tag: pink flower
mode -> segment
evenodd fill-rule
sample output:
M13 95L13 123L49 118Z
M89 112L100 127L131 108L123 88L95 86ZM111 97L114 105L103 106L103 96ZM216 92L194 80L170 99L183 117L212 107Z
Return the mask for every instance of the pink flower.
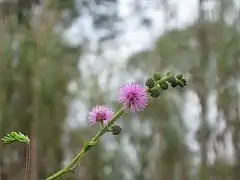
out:
M95 123L104 122L102 123L106 124L113 118L114 114L112 110L108 106L104 105L99 105L94 107L93 107L91 111L89 112L88 119L90 123L90 125L97 124Z
M126 110L129 111L133 112L138 111L143 111L143 109L147 106L148 102L148 94L146 88L142 85L134 83L130 83L126 84L120 88L117 99L119 103L121 103Z

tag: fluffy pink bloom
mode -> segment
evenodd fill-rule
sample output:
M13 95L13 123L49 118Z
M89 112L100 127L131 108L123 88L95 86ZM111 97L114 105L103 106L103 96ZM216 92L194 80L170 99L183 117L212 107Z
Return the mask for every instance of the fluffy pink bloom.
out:
M90 125L95 124L100 122L104 122L102 123L106 124L113 118L114 114L112 110L108 106L104 105L100 105L93 107L91 111L89 113L88 118Z
M123 107L128 111L134 112L137 111L141 111L147 106L148 102L148 94L146 88L142 85L134 83L129 83L122 86L119 91L117 99L119 103L123 104Z

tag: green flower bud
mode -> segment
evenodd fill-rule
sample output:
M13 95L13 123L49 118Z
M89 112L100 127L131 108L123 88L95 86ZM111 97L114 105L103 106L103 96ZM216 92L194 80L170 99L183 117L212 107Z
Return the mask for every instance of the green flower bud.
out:
M179 84L179 83L174 77L171 82L171 85L173 88L178 86Z
M166 82L164 82L160 84L161 89L166 90L168 89L168 83Z
M183 79L183 75L181 74L179 74L175 77L179 80L182 80Z
M157 72L153 74L153 77L155 81L157 81L161 79L162 78L160 73L158 72Z
M184 87L184 86L183 82L182 82L178 85L182 88Z
M172 74L172 72L167 72L166 75L168 76Z
M160 89L151 89L153 90L149 90L149 92L150 96L154 98L158 98L160 95Z
M151 77L149 79L148 77L145 83L145 86L149 88L149 89L153 88L155 84L155 80Z
M186 79L182 79L181 81L184 85L188 85L188 83Z
M112 134L115 135L119 135L121 133L122 129L120 126L116 125L115 124L112 128Z
M168 83L172 83L173 80L176 79L175 76L173 76L167 80Z

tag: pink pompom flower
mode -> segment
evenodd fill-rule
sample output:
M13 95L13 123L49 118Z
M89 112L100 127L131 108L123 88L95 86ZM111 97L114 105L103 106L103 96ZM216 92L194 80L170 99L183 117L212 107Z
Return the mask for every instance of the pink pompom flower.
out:
M143 111L146 106L147 106L148 102L148 93L145 87L142 85L134 83L130 83L123 85L120 89L118 93L117 99L119 103L121 103L126 111L134 112L137 111Z
M114 114L114 111L113 113L112 109L105 105L98 105L94 107L93 107L91 111L89 113L88 118L90 125L92 125L98 123L102 123L106 124L113 118Z

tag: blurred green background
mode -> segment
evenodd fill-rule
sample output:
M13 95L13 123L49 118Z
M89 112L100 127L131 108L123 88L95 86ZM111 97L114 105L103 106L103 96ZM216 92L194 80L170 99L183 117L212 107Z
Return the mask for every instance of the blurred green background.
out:
M84 142L92 137L100 128L96 126L90 128L87 123L87 112L94 104L109 104L116 112L119 105L115 102L116 92L121 85L129 81L144 82L145 78L157 71L164 72L171 71L184 74L189 81L189 85L183 89L177 88L167 91L157 100L152 102L144 112L128 114L118 122L123 128L123 133L115 138L109 134L105 135L97 146L89 152L75 173L71 173L61 179L72 180L240 180L240 88L239 84L240 72L240 0L75 0L1 0L0 5L1 20L0 27L0 138L10 131L21 131L31 137L31 153L30 180L42 180L68 163L73 156L80 150ZM0 180L18 180L23 178L26 147L20 144L5 145L0 141Z

